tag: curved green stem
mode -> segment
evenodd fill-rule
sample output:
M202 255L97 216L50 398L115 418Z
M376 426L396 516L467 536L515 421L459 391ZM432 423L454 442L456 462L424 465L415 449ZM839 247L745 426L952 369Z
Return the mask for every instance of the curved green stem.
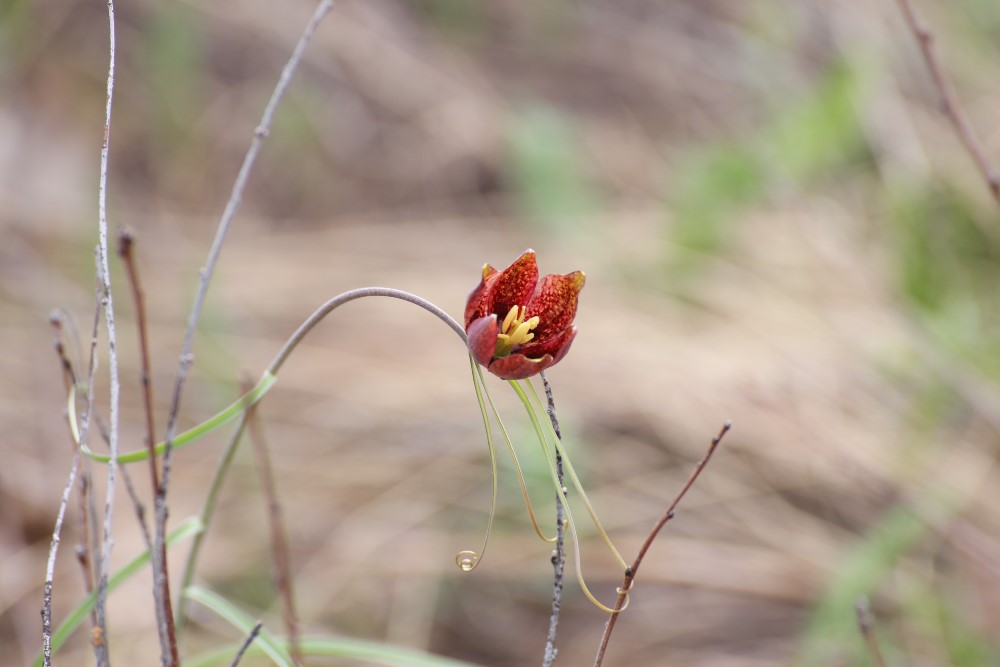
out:
M442 320L465 341L465 333L457 322L437 306L417 296L404 291L387 288L362 288L343 293L326 302L311 315L286 342L269 366L258 385L217 416L187 432L175 437L172 446L177 447L192 441L234 419L238 419L237 425L215 470L200 516L206 530L196 537L188 556L182 578L181 590L188 589L192 585L200 554L204 535L213 517L219 491L232 461L247 422L247 409L259 401L276 380L278 371L301 341L315 326L340 305L361 298L371 296L382 296L401 299L424 308ZM182 600L176 611L178 629L182 629L186 619L186 601ZM149 452L143 451L118 457L120 462L129 462L142 459ZM163 451L158 444L156 451L158 455Z
M245 394L232 404L206 421L191 429L174 437L172 443L174 449L190 443L232 421L252 405L260 401L276 381L278 371L298 345L313 328L336 308L345 303L362 298L377 296L399 299L417 305L433 314L447 324L465 343L466 335L460 324L444 311L432 303L408 292L391 288L369 287L345 292L327 301L308 318L285 343L253 389ZM79 435L75 404L75 388L70 391L69 406L69 416L71 431L79 446ZM132 463L148 459L149 455L148 448L118 455L117 463ZM94 452L85 445L80 448L86 457L101 463L110 463L110 456ZM158 457L166 451L167 442L160 442L153 449Z

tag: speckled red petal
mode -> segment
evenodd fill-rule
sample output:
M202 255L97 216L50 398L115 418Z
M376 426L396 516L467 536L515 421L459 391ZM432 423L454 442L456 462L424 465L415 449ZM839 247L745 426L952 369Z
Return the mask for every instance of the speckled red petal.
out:
M488 366L495 352L499 330L496 315L490 315L473 321L467 330L467 345L474 359L483 366Z
M503 358L495 359L487 368L491 373L504 380L515 380L524 379L536 375L553 363L552 357L548 354L539 359L530 359L521 354L515 353Z
M527 304L527 318L538 316L540 321L534 332L536 339L541 340L550 335L562 332L571 324L575 316L578 304L578 296L585 283L585 275L581 270L566 275L554 274L546 275L538 283Z
M496 281L487 287L484 299L487 309L486 313L493 313L503 318L513 305L524 306L534 291L538 280L538 271L535 252L529 249L510 265L500 273Z
M488 306L484 298L491 287L499 277L499 272L495 268L488 264L483 266L483 274L480 283L472 291L467 299L465 311L465 328L467 329L473 320L488 314Z

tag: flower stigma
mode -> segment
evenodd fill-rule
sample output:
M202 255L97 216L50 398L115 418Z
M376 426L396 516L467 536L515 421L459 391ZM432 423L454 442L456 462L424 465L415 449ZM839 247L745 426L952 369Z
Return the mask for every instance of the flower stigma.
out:
M525 321L526 307L516 305L511 307L504 319L498 335L494 356L498 358L507 356L519 346L532 340L535 335L531 332L539 323L539 317L535 316Z

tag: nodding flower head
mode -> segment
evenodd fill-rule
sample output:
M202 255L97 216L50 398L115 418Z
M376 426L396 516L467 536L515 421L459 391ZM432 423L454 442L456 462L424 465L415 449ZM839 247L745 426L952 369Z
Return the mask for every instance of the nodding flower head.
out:
M577 331L572 324L577 309L578 295L586 281L582 270L563 275L552 274L539 278L534 250L529 249L502 272L488 264L484 265L480 284L470 293L465 310L465 324L469 348L475 360L501 379L516 380L532 376L560 361L568 351Z

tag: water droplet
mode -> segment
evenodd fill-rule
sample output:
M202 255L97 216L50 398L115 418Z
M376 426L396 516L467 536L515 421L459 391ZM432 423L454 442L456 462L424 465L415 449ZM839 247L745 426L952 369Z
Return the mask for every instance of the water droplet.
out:
M465 550L458 553L455 558L455 561L459 568L464 572L470 572L478 565L481 555L477 552L469 550Z

